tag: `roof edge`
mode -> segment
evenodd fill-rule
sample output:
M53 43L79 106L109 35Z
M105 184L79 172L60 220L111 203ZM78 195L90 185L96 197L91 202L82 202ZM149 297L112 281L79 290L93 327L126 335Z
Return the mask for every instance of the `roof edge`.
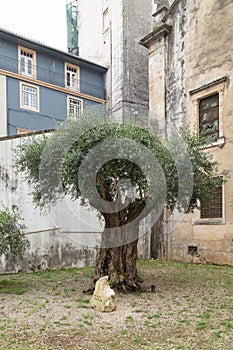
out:
M153 31L140 40L139 43L147 48L149 48L152 42L153 42L157 39L162 36L166 36L170 32L172 27L169 25L165 23L163 24Z
M17 39L24 40L22 41L28 42L34 45L39 46L43 48L54 52L58 52L63 55L64 55L73 59L77 59L85 63L93 65L106 71L108 70L108 68L104 66L100 65L96 63L85 59L79 56L73 55L65 51L51 47L52 46L47 45L33 39L31 39L8 30L1 27L0 28L0 33L3 33Z

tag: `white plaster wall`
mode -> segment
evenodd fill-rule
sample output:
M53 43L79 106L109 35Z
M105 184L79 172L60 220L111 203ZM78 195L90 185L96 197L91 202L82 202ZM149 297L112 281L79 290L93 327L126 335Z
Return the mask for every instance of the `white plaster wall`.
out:
M37 269L50 267L71 266L81 266L94 264L96 251L96 247L100 241L102 227L97 217L96 212L80 205L79 201L75 202L67 197L59 202L55 206L43 211L42 211L33 204L31 192L33 188L27 184L24 173L16 173L13 166L14 160L14 150L18 144L25 141L27 137L4 140L0 140L0 192L1 204L8 207L15 205L19 207L26 226L26 234L32 244L26 255L28 261L19 269ZM0 266L0 271L8 271L19 267L7 264L3 260Z
M16 266L2 257L0 259L0 272L7 272L39 270L49 268L90 266L95 264L96 250L101 241L101 235L104 225L97 216L97 212L87 207L81 206L79 201L73 201L68 196L57 202L55 206L44 210L35 207L31 196L32 188L27 182L23 173L16 173L14 166L15 150L19 144L26 141L29 137L25 136L24 137L12 138L5 140L0 140L0 204L10 208L13 205L17 205L20 209L23 222L26 226L25 232L30 242L30 247L25 255L26 260ZM139 245L138 246L140 258L148 258L148 235L144 234L145 230L146 220L141 224Z
M106 80L107 96L109 114L113 116L115 120L122 121L129 116L143 122L143 126L147 123L148 111L148 82L147 52L143 47L139 45L139 40L149 31L152 26L152 15L154 7L154 0L135 1L129 0L94 0L78 0L78 19L79 41L79 53L81 57L91 60L107 67L108 69ZM103 13L108 8L109 14L109 28L103 32Z
M115 111L115 118L120 121L123 120L119 113L117 113L118 104L122 99L123 61L122 57L123 51L123 0L114 1L116 0L97 0L93 2L92 0L78 0L78 19L79 41L79 53L81 57L105 66L108 68L106 79L107 98L108 102L108 108ZM103 12L108 8L109 14L109 28L105 31L103 31Z

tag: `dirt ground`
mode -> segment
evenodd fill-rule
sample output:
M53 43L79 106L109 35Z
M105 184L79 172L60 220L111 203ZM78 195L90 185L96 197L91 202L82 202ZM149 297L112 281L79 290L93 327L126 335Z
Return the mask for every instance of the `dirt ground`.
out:
M140 261L138 265L139 271L144 280L145 293L125 294L116 294L117 309L111 313L99 313L90 308L89 303L91 296L83 293L91 284L92 268L72 269L13 275L0 275L0 350L7 349L21 350L70 349L97 350L134 349L167 350L171 349L222 350L233 350L233 268L214 266L155 261ZM156 293L150 293L150 284L156 284Z

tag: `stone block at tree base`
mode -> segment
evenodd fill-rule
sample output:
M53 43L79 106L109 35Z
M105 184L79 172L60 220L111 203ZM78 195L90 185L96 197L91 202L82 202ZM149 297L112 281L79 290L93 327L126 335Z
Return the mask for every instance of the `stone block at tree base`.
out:
M94 293L90 302L90 306L96 310L102 312L110 312L115 310L116 309L115 298L115 294L114 290L110 288L108 280L108 276L103 276L105 277L102 277L96 282L95 289Z

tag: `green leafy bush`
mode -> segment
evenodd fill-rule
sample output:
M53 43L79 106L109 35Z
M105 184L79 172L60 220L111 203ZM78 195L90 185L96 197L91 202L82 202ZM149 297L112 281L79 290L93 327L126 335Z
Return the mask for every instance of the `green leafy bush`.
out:
M21 258L22 258L25 251L29 246L29 241L25 236L23 232L26 226L21 223L22 219L20 215L18 207L14 206L11 210L9 208L3 207L0 211L0 256L4 254L6 258L10 258L14 261L16 261Z

